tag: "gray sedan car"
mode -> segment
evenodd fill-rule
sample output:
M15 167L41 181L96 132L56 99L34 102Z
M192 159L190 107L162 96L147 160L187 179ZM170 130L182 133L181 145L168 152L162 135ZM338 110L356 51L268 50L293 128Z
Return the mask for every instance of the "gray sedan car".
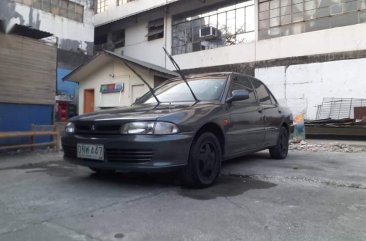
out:
M115 171L149 172L154 171L181 170L183 184L193 187L206 187L212 185L219 175L222 162L226 160L262 150L268 149L272 158L282 159L287 157L288 151L289 137L293 120L291 112L287 108L280 106L268 88L260 81L250 76L237 73L226 72L186 76L187 84L180 78L171 79L139 98L132 106L86 114L71 119L66 128L66 134L62 139L65 160L81 165L86 166L99 173Z

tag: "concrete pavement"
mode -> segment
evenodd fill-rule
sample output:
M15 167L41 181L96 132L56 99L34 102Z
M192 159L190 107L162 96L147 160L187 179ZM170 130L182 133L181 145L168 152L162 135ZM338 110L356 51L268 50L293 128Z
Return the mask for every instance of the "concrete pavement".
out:
M223 173L216 185L210 188L201 190L193 190L181 188L176 174L153 175L119 174L108 177L100 177L85 168L65 163L61 159L61 153L14 155L0 158L0 241L25 240L152 240L166 241L183 240L312 240L366 240L366 153L337 153L292 151L286 160L273 160L264 152L230 161L223 168Z

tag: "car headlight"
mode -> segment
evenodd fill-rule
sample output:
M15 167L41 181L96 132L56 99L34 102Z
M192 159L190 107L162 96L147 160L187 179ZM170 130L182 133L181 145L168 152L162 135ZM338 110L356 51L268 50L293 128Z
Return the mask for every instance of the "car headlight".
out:
M121 133L124 134L154 134L158 135L169 134L173 134L178 132L178 128L175 124L167 122L129 122L131 123L127 123L121 127Z
M74 123L70 122L68 123L67 124L65 128L65 132L68 133L74 133L75 131L75 127Z

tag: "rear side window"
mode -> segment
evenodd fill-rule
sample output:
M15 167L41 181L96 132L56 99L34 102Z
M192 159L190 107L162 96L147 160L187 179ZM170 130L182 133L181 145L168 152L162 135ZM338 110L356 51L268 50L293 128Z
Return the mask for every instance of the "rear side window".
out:
M278 104L274 96L270 93L271 100L272 104Z
M228 97L231 97L232 93L232 91L237 90L244 89L248 91L249 93L249 99L236 102L238 103L247 104L256 103L256 100L254 91L252 85L247 77L243 76L234 76L232 80L228 95Z
M254 88L256 91L258 99L259 100L261 104L270 105L272 104L270 93L268 91L265 85L261 82L256 79L252 79L252 81ZM274 102L273 104L275 104Z

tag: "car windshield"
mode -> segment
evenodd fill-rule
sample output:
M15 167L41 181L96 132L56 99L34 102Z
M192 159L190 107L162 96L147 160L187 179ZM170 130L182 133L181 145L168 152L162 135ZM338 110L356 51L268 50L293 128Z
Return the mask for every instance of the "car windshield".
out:
M189 79L188 82L192 90L196 96L198 100L203 101L208 101L219 100L223 92L225 85L226 79L222 78L223 77L218 78L210 77L211 78ZM194 98L185 82L182 80L177 81L169 82L155 89L155 94L160 102L179 102L194 101ZM153 95L149 92L136 101L136 103L141 104L156 103L156 99L152 96Z

